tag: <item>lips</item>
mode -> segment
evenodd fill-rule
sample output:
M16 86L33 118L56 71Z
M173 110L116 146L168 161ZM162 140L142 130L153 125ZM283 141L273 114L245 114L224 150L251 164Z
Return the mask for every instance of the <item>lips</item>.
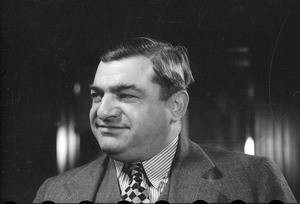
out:
M109 124L97 123L96 121L95 125L97 128L110 129L128 129L129 127L125 125L121 125Z
M107 136L111 137L112 136L116 136L121 134L126 130L130 128L126 126L107 125L100 125L96 123L95 125L96 127L100 132L102 136Z
M119 126L105 125L95 125L99 128L114 129L127 129L128 127Z

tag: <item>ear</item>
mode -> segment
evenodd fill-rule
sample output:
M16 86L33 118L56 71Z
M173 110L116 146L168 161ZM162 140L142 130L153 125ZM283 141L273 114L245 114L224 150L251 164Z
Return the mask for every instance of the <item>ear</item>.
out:
M178 92L174 94L173 94L169 100L169 105L171 113L171 123L174 123L181 120L181 119L184 115L186 112L188 105L189 101L189 97L188 93L184 90L182 90Z

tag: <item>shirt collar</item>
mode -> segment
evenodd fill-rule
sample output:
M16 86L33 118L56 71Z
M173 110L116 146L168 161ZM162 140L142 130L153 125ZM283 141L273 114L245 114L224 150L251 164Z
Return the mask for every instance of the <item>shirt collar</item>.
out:
M145 172L151 184L156 188L158 188L161 181L164 177L168 176L168 174L170 170L173 159L174 158L178 142L178 135L174 140L161 151L156 155L148 160L142 162ZM123 168L124 164L123 162L118 161L114 160L115 166L116 168L117 178L119 178Z
M121 174L124 164L125 163L115 160L113 160L116 168L117 178L119 178Z

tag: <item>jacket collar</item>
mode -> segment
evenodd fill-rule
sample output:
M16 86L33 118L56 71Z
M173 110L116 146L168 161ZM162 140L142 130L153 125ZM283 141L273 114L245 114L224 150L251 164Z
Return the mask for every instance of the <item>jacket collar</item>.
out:
M168 184L163 191L160 200L167 200L171 203L191 203L197 200L204 200L208 202L227 202L227 197L222 194L215 182L222 178L222 174L213 163L201 147L191 141L186 137L180 135L178 148L171 168L170 177ZM65 189L64 195L69 195L66 199L70 202L76 202L86 200L94 202L118 202L120 199L120 192L115 169L113 162L105 153L103 156L88 165L79 172L69 181L64 185Z
M208 202L226 202L227 198L220 191L214 182L222 178L222 174L213 163L201 147L189 140L187 137L181 136L180 139L178 149L174 159L170 178L168 187L164 190L160 198L162 200L167 200L171 203L191 203L197 200L204 200Z
M116 170L114 163L112 159L109 159L109 161L105 175L102 181L100 182L104 185L100 185L96 194L95 203L116 203L121 200L121 196L120 195L121 193L118 181Z

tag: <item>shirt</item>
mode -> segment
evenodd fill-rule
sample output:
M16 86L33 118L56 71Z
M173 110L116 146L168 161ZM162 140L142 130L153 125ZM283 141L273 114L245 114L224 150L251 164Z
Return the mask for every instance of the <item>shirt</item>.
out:
M172 142L156 155L148 160L142 162L145 172L146 176L143 174L142 178L146 185L146 187L149 197L150 203L154 203L157 201L161 194L168 181L170 169L176 152L178 141L178 135ZM123 195L130 182L130 179L128 175L122 171L124 163L119 161L114 160L115 165L120 188L121 190L121 195Z

